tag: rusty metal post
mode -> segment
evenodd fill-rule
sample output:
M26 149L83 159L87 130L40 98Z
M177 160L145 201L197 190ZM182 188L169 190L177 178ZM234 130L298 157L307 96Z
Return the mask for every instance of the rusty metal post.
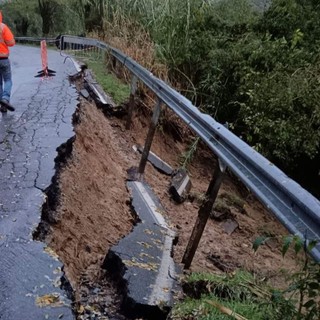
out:
M135 94L137 90L137 84L138 80L136 76L134 75L133 74L131 81L131 88L129 102L127 119L126 124L126 130L129 130L131 126L133 110L134 110L134 106L135 100L134 102L135 96Z
M151 122L147 136L142 154L138 170L138 176L140 177L143 175L147 161L153 139L156 129L158 121L160 116L162 100L158 99L154 108Z
M117 63L117 59L113 56L111 56L111 60L113 71L116 72Z
M184 265L184 269L188 269L191 264L199 243L211 211L216 198L226 169L226 165L219 160L214 172L208 188L206 194L204 201L202 203L198 212L198 216L191 235L186 249L183 257L182 262Z

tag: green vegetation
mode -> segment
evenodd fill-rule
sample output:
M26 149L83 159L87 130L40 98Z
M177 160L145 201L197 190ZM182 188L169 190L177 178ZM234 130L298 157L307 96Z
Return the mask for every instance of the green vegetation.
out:
M99 84L110 96L117 105L121 104L128 100L130 93L130 86L119 79L118 79L114 73L109 72L107 67L108 63L105 62L106 57L103 52L94 48L90 48L85 50L66 49L66 53L73 55L77 59L87 65L89 69L93 71L96 80Z
M307 238L303 239L297 236L288 236L283 239L282 252L284 258L291 246L297 255L301 253L303 254L302 264L301 269L291 275L290 284L285 290L276 292L275 301L282 300L282 305L287 307L289 302L297 307L293 311L291 319L302 320L316 320L320 318L320 304L319 300L320 294L320 264L313 261L310 256L311 250L318 244L319 240L308 240ZM260 236L253 242L253 248L255 251L268 240L269 237L265 236Z
M107 93L111 96L113 100L116 104L120 104L128 100L130 93L130 89L129 85L125 84L120 80L113 74L108 72L103 63L98 61L89 60L87 62L88 66L94 73L97 81Z
M296 178L301 177L303 172L305 180L314 178L317 182L320 165L320 152L319 55L320 5L318 1L306 0L273 0L269 9L264 12L257 11L245 0L205 1L192 0L162 1L128 1L109 1L113 13L112 17L121 15L139 21L150 34L156 46L158 58L168 66L170 78L173 84L178 81L183 92L202 110L210 114L222 123L228 122L231 129L256 149Z
M31 0L27 1L21 0L15 0L6 2L0 6L3 13L4 22L8 24L16 36L56 36L60 33L71 34L82 34L85 30L85 26L83 21L83 17L79 11L78 1L74 0L69 1L59 0Z
M31 0L27 2L20 0L14 0L1 5L4 12L4 19L13 29L17 35L42 35L51 36L60 33L82 34L96 30L95 35L117 39L114 43L130 47L129 54L145 49L146 53L138 55L142 59L150 54L150 41L155 49L155 56L152 65L163 64L168 68L169 81L174 84L203 111L208 113L220 122L229 124L229 128L293 177L302 180L306 186L319 184L320 158L320 88L319 84L320 64L320 3L316 0L273 0L264 11L258 10L252 4L255 0L225 0L221 1L183 0L69 0ZM136 33L146 32L147 37L141 37ZM318 189L314 187L316 194Z
M239 271L231 274L219 275L200 273L193 273L186 278L183 284L184 292L186 296L182 302L176 304L171 313L170 319L175 320L191 320L195 319L204 320L228 319L281 320L318 320L320 316L320 306L319 302L320 292L320 264L312 261L309 255L310 252L318 242L316 241L308 241L295 236L288 236L283 239L282 252L284 258L291 246L296 254L302 256L302 262L301 269L290 275L287 288L281 290L272 288L265 283L264 280L260 280L247 272ZM253 244L253 249L256 250L270 238L262 236L255 240Z
M215 298L213 301L211 295L200 300L186 299L174 312L171 319L187 319L210 320L229 320L233 318L232 313L237 314L243 315L245 316L244 320L249 319L261 320L265 319L265 311L263 308L259 308L259 305L248 301L246 302L241 302L235 301L231 302L223 303L219 301L218 304L223 307L227 308L231 311L231 315L224 314L216 307L210 305L210 302L218 303ZM273 317L268 319L274 319Z
M185 168L189 167L188 166L192 161L195 155L200 139L199 137L195 137L191 142L188 148L181 156L180 163L181 167Z
M149 57L155 47L155 56L151 60L152 65L164 64L167 69L163 74L201 110L210 114L221 123L228 123L231 130L295 178L301 178L305 186L315 185L315 191L319 197L320 142L320 0L273 0L265 11L258 11L249 0L37 0L13 0L1 4L5 23L9 25L17 36L55 36L61 33L77 35L94 31L94 36L114 38L114 43L126 46L134 53L139 50L140 63L144 65L144 57ZM304 262L300 270L294 274L287 289L282 291L272 289L246 273L239 272L231 276L220 277L209 275L191 274L184 286L189 297L174 308L171 315L171 319L196 319L203 320L236 318L226 314L227 309L249 319L310 320L319 319L320 274L319 265L310 261L308 254L314 242L308 243L296 237L288 237L283 244L283 255L292 244L296 253L303 252ZM99 82L118 104L129 97L129 88L107 71L106 65L102 59L90 54L84 57ZM243 201L225 194L220 200L220 210L224 210L225 204L235 206L240 210L245 210ZM199 139L194 139L182 159L182 164L185 168L195 155ZM254 244L255 250L266 241L266 237L259 237ZM204 195L194 195L199 199ZM138 32L144 33L140 38Z
M171 319L180 320L189 319L209 320L238 319L253 319L262 320L275 319L292 320L294 313L294 306L290 301L286 301L283 297L277 296L277 292L271 288L267 287L265 283L260 282L248 273L240 271L233 274L222 276L217 275L196 273L191 275L185 280L184 287L184 291L188 297L174 307L171 314Z

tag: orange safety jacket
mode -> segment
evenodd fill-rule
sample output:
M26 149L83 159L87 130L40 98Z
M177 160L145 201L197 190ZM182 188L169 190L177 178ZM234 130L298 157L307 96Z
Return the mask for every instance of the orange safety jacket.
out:
M2 22L2 13L0 10L0 58L5 58L9 56L9 48L7 48L15 45L15 40L13 35L11 31L7 25L3 23Z

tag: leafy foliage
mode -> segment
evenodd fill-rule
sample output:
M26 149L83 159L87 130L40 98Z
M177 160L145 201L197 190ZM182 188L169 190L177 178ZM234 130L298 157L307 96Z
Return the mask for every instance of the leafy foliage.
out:
M292 312L291 319L317 320L320 316L320 305L318 299L320 295L320 264L311 260L309 255L311 250L318 244L318 240L307 240L307 238L303 239L297 236L288 236L283 239L282 254L285 257L291 245L297 255L302 251L304 255L303 264L300 270L294 273L291 278L291 282L286 290L282 291L275 291L272 298L272 303L283 308L287 309L288 306L291 311L290 305L297 297L297 301L296 301L298 308ZM256 239L253 244L253 249L256 251L265 241L267 237L261 236ZM289 300L287 298L289 294Z
M228 122L233 130L256 149L288 172L302 171L306 163L312 164L312 175L316 176L320 168L320 151L319 60L319 33L320 13L318 1L306 0L274 0L269 8L264 12L256 11L249 1L244 0L206 1L189 0L165 1L128 1L121 1L117 8L126 14L139 20L149 31L157 46L158 57L169 66L172 78L182 84L189 97L203 110L223 123ZM114 11L117 5L111 0Z
M0 6L3 11L5 21L12 29L16 36L39 36L44 35L49 36L56 35L60 33L65 33L78 34L84 32L84 24L78 8L78 1L74 0L70 1L62 0L31 0L27 1L19 0L12 0L14 1L6 2Z
M157 49L157 58L166 64L170 70L169 79L173 83L179 83L179 88L202 110L208 113L221 123L228 122L231 129L243 139L295 178L312 179L319 183L320 159L320 88L319 84L320 64L320 4L318 0L274 0L262 10L257 10L254 0L233 0L215 1L185 0L69 0L31 0L27 2L20 0L14 0L0 6L5 10L4 16L17 35L52 35L60 33L78 34L96 29L104 30L104 34L109 33L107 27L120 20L118 39L126 33L121 28L129 28L125 21L133 21L142 28L132 28L130 36L124 39L127 44L136 36L136 30L147 30Z
M41 18L37 12L37 1L30 1L16 0L14 1L5 3L0 6L3 13L3 18L5 23L11 28L15 35L27 36L30 35L39 35L41 32Z
M320 13L318 1L308 0L274 0L265 11L258 11L251 5L252 1L241 0L207 1L190 0L140 1L127 0L119 2L109 1L112 12L120 12L141 22L149 31L156 44L158 57L168 65L171 71L171 78L180 83L194 103L221 122L228 122L233 130L261 153L290 173L301 170L305 163L310 163L313 167L312 176L316 175L320 168L320 151L319 60L319 51Z

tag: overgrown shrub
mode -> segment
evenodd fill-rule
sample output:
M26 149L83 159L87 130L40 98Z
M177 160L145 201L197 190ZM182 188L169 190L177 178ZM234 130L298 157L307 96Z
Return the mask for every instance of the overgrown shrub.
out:
M282 254L284 258L290 247L292 247L296 254L303 254L302 264L300 269L292 274L290 278L290 282L285 290L278 290L274 291L270 303L276 308L282 308L286 313L288 310L288 306L293 312L289 319L300 320L318 320L320 317L320 304L319 300L320 290L320 263L312 260L310 254L313 248L318 245L319 241L317 239L309 240L305 237L304 239L297 236L290 236L283 237ZM264 236L260 236L253 242L253 248L255 251L269 238ZM296 305L296 308L292 310L291 305Z

